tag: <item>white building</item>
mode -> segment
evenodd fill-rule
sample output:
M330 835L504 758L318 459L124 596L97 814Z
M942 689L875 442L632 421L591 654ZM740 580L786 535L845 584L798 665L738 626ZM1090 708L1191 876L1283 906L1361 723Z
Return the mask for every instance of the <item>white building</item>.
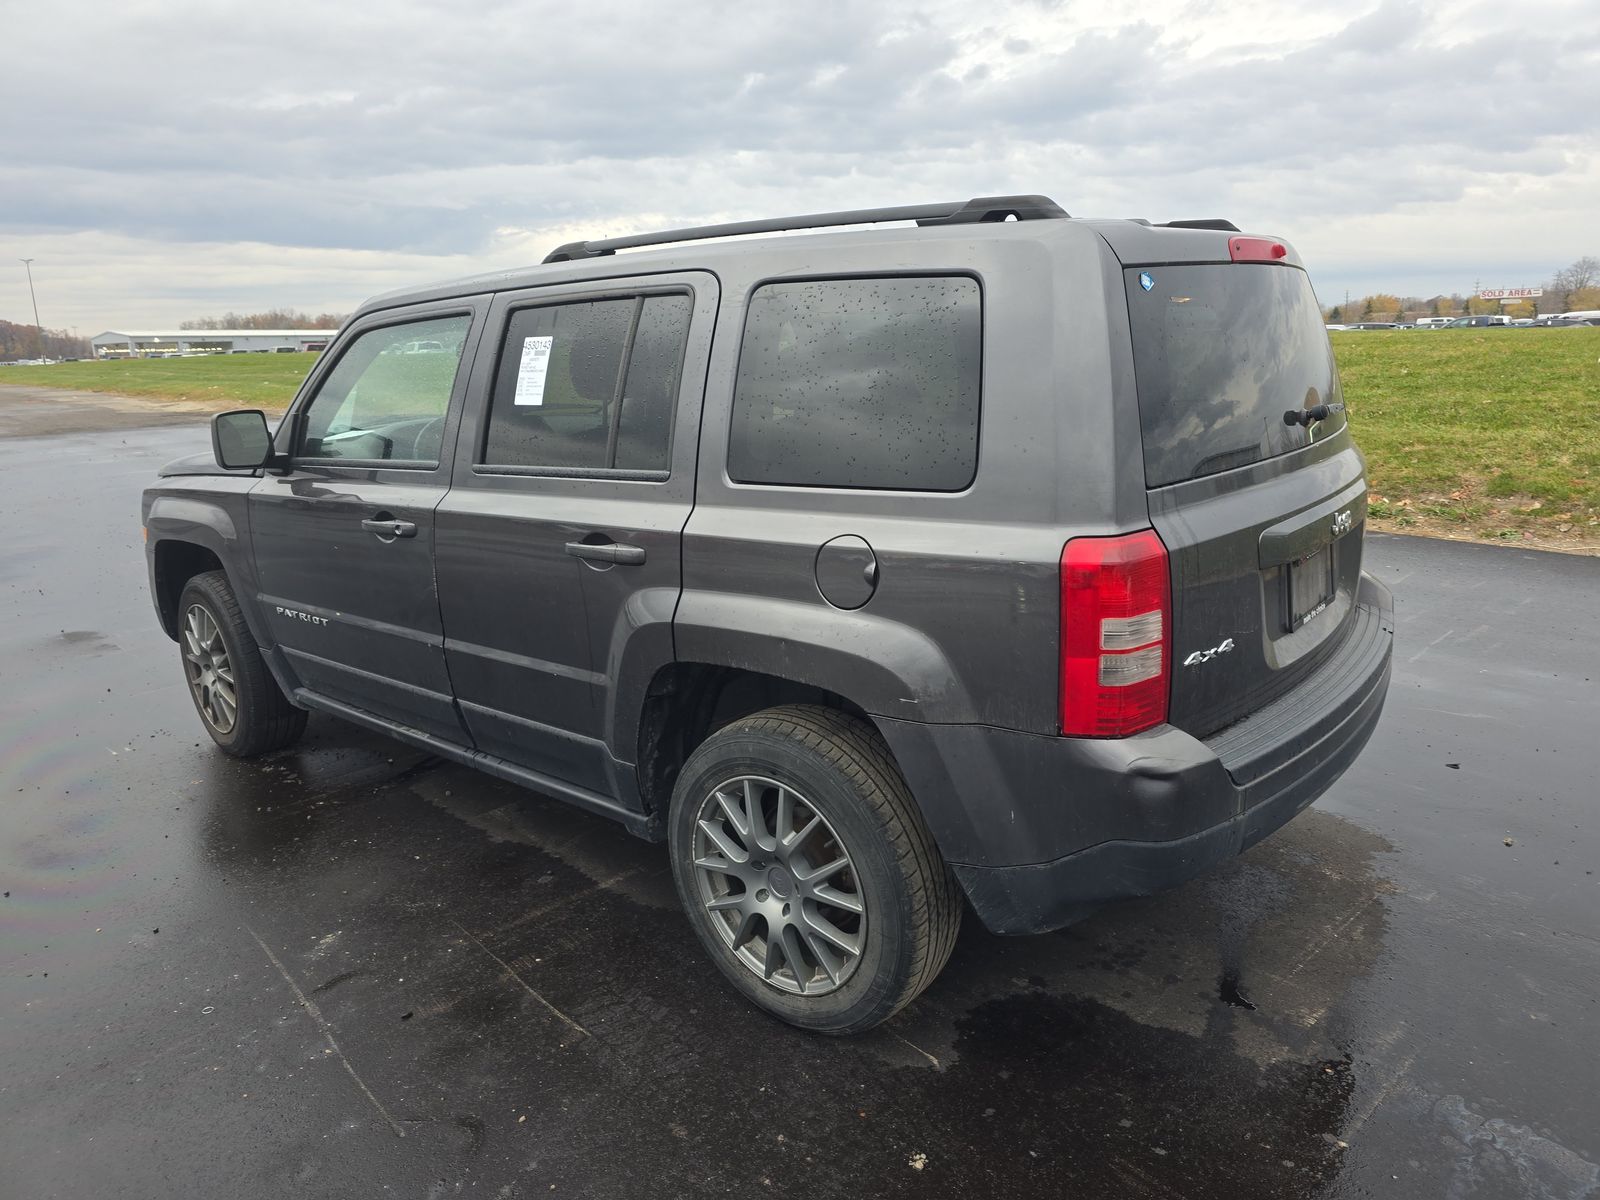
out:
M336 334L337 330L238 330L193 329L154 331L106 331L90 339L96 358L159 357L193 354L297 352L323 350Z

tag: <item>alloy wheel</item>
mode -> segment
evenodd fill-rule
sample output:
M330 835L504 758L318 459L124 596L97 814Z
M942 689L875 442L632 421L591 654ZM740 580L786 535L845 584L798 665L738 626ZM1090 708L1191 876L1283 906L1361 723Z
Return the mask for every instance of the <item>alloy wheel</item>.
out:
M692 852L699 896L721 938L745 967L766 982L788 992L810 996L830 993L846 983L860 962L868 931L867 906L854 861L832 825L799 792L774 780L757 776L736 776L710 790L696 814Z
M181 633L182 649L186 677L197 708L206 722L218 733L225 735L232 731L237 720L237 699L232 665L217 622L204 606L196 604L189 607L185 614Z

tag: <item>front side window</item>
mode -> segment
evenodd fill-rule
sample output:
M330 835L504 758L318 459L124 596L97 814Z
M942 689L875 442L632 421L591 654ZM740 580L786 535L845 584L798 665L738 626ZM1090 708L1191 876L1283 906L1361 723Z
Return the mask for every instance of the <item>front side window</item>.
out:
M299 456L310 458L431 463L439 460L445 417L471 319L465 314L378 328L359 335L344 353L309 404Z
M972 483L977 463L981 366L981 297L978 282L968 277L906 277L779 282L759 287L751 296L735 389L728 461L729 476L740 483L957 492Z
M483 462L492 467L666 471L672 424L691 311L691 297L681 293L573 302L518 310L511 315L501 353L490 410Z

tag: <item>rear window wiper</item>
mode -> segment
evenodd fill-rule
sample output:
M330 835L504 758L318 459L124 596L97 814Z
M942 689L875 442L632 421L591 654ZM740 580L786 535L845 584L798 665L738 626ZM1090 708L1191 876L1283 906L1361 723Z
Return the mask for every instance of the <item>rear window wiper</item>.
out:
M1286 410L1283 416L1284 423L1289 426L1299 425L1308 427L1313 424L1324 420L1335 413L1344 411L1344 403L1323 403L1301 410Z

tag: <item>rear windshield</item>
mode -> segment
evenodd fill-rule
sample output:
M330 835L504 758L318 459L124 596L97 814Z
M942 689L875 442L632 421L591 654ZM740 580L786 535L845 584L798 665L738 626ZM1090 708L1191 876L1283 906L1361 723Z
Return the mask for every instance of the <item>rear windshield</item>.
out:
M1284 412L1343 400L1322 315L1304 271L1280 265L1217 264L1130 268L1126 273L1147 485L1156 487L1252 464L1323 440L1345 427L1343 409L1310 428L1285 424Z

